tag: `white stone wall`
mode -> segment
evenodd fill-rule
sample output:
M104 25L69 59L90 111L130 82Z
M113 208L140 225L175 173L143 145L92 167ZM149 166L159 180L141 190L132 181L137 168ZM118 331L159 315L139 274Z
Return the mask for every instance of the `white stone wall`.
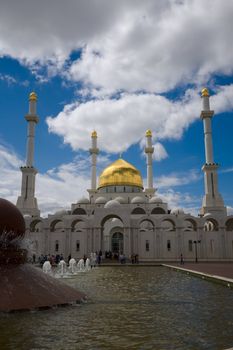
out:
M37 254L63 254L66 259L70 253L75 259L80 259L85 254L89 255L93 251L97 251L100 249L103 251L111 249L111 238L113 233L117 231L122 232L124 236L124 253L128 258L132 253L139 254L140 261L179 261L181 252L186 261L195 261L195 246L192 242L192 251L188 241L201 240L197 245L197 254L199 260L208 261L233 261L233 224L228 220L233 220L233 216L229 217L224 216L218 217L209 216L199 217L192 217L191 215L181 214L174 215L170 214L158 215L150 215L149 213L154 206L147 204L146 208L144 204L136 207L138 208L145 209L146 214L139 214L131 215L132 209L135 205L124 205L114 208L95 207L94 215L57 215L51 216L47 219L40 218L37 223L30 218L26 218L27 229L29 233L28 236L32 242L32 246L37 247ZM59 251L55 252L55 246L57 240L59 243ZM77 240L79 243L79 251L77 251ZM109 220L113 218L118 218L115 220ZM226 222L228 222L228 227L226 228ZM91 208L86 208L87 212Z

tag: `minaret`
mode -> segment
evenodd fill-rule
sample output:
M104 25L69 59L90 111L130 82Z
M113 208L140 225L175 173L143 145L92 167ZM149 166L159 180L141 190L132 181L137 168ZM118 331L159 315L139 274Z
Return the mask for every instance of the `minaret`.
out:
M220 213L226 214L226 208L224 205L223 199L218 191L218 185L217 170L219 166L218 164L214 162L213 151L212 135L211 120L214 114L214 110L210 110L209 96L209 92L207 88L202 89L202 109L200 117L203 121L204 131L205 155L206 161L202 168L204 173L205 193L202 204L201 213L202 215L206 213Z
M146 144L145 151L147 159L147 187L145 191L146 192L150 195L152 196L155 192L155 190L153 187L153 174L152 161L152 157L154 150L154 149L152 146L152 134L151 130L147 130L146 133Z
M95 131L93 131L91 135L92 141L92 146L89 151L91 155L91 191L95 191L96 189L96 168L97 156L99 152L99 150L97 147L97 132Z
M35 129L35 125L39 122L39 118L36 114L36 110L37 96L35 92L32 92L29 96L29 113L24 117L28 123L27 134L27 147L26 166L20 168L22 172L21 196L18 197L17 202L17 206L23 214L28 214L32 216L39 216L40 214L37 203L37 199L35 197L35 177L37 173L37 169L33 167L34 159L34 145Z

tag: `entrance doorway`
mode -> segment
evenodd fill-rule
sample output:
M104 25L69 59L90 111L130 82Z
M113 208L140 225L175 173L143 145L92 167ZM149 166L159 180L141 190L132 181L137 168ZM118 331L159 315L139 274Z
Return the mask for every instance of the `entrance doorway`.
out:
M123 234L119 232L115 232L112 237L112 253L120 253L122 252L123 254Z

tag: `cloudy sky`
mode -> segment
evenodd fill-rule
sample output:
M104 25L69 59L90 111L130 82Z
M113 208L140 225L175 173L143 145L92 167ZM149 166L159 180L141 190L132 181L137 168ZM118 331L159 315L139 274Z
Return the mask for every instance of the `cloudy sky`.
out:
M36 184L36 194L41 211L45 214L63 207L67 208L83 195L87 195L86 189L90 187L90 163L88 151L90 144L90 134L94 128L98 133L98 141L101 151L98 164L98 172L119 157L119 153L123 152L123 158L132 163L140 170L145 180L146 174L145 158L143 152L146 129L152 129L154 148L154 184L160 196L168 201L170 207L184 207L187 212L197 213L200 207L204 189L201 167L204 162L203 126L200 117L201 104L200 91L206 85L211 93L211 108L216 111L213 120L214 160L222 165L219 170L219 187L230 213L233 213L233 158L232 154L233 104L233 0L222 1L218 0L116 0L71 0L67 2L60 0L21 1L1 0L0 5L0 96L1 116L0 139L0 196L15 202L20 191L21 177L19 167L25 163L26 145L26 123L24 116L28 110L28 94L34 90L38 95L38 114L41 120L36 129L35 164L39 172Z

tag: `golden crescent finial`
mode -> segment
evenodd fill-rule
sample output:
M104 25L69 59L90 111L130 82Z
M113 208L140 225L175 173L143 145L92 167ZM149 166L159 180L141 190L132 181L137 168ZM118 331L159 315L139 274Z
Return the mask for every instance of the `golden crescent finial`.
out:
M29 96L29 101L37 101L37 94L35 92L31 92Z
M203 97L207 97L205 96L209 97L210 95L209 94L209 90L207 88L203 88L201 92L201 96Z
M146 137L152 137L152 132L149 128L146 132Z

